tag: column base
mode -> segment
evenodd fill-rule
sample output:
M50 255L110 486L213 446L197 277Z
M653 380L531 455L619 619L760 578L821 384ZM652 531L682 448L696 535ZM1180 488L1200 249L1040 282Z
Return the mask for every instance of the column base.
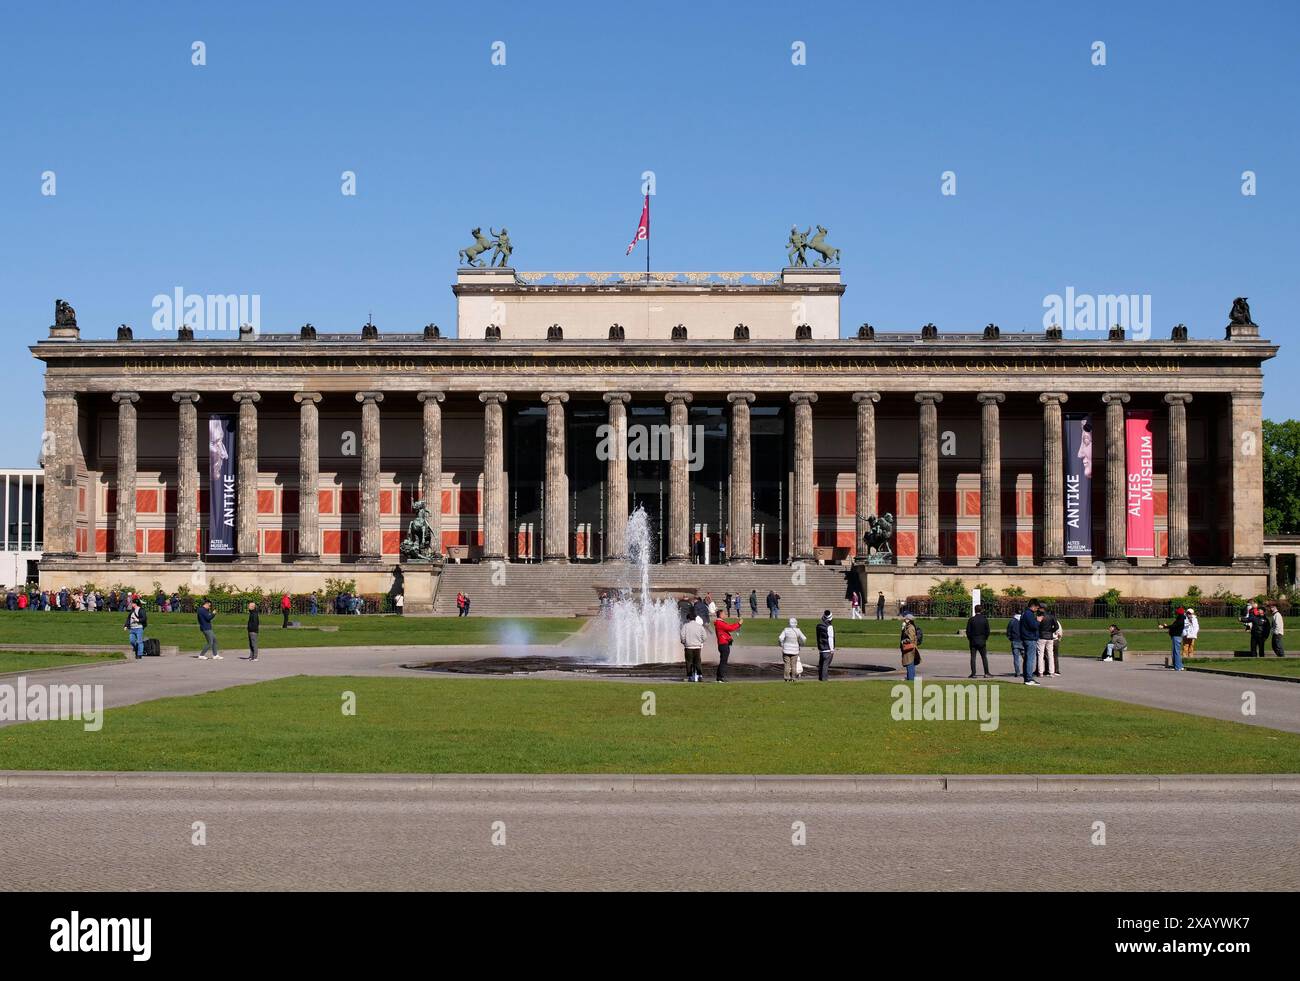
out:
M810 563L815 562L815 557L809 554L807 555L796 555L791 558L790 564L801 563Z
M480 557L480 562L487 562L494 561L503 562L507 561L505 556L502 554L489 554L485 553Z
M982 558L977 562L978 567L985 568L1002 568L1005 564L1003 557L990 557L988 558Z
M1066 566L1067 564L1064 557L1053 556L1053 557L1043 559L1040 564L1044 567L1059 568Z
M730 565L740 565L747 566L755 564L752 556L735 556L728 558L725 564Z
M934 555L918 556L916 563L917 567L933 567L941 565L940 557Z
M171 555L171 560L175 562L186 563L191 563L199 560L199 556L197 552L178 552Z
M1234 556L1231 562L1231 567L1236 568L1265 567L1268 561L1264 555L1257 556Z
M356 562L359 564L363 563L368 564L376 564L382 561L382 555L378 554L361 554L356 557Z
M292 561L297 562L319 562L320 558L319 554L307 553L299 553L294 556Z
M1171 558L1166 561L1166 568L1187 568L1191 566L1190 560L1186 558Z
M555 565L562 564L568 564L570 560L567 556L544 556L543 563Z
M689 563L690 561L686 556L670 556L662 563L665 565L684 565Z
M109 559L110 564L117 563L126 563L138 561L138 554L115 554Z
M1108 569L1115 570L1120 570L1132 568L1132 564L1127 557L1109 557L1104 560L1105 565Z

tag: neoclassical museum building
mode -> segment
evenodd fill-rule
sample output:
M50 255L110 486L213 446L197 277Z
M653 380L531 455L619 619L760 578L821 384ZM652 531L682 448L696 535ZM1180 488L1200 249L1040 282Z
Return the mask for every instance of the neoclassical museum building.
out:
M629 512L645 508L655 563L866 565L871 517L890 515L889 552L870 575L893 580L891 596L922 591L937 578L954 576L1056 596L1097 596L1098 571L1125 595L1179 595L1191 584L1249 594L1264 588L1261 416L1262 364L1277 352L1246 315L1215 329L1216 340L1192 339L1180 324L1169 336L1138 341L1117 330L1090 335L982 330L841 328L839 268L792 268L770 273L534 273L464 266L458 271L456 337L430 326L401 334L369 324L349 332L194 332L142 337L149 329L121 329L117 340L83 340L71 308L60 302L50 334L30 349L45 364L44 537L40 584L190 582L198 562L220 581L305 592L343 575L374 591L389 590L397 569L416 502L427 502L436 561L418 564L421 577L475 562L603 564L626 556Z

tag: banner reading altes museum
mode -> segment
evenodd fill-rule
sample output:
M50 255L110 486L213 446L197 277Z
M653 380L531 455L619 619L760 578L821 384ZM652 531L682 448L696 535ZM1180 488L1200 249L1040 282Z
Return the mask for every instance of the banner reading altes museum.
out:
M1155 553L1154 496L1154 462L1153 413L1148 410L1130 410L1126 417L1127 499L1127 555L1131 557L1153 557Z
M212 415L209 420L209 474L210 480L209 533L207 554L213 556L233 556L235 552L235 519L238 504L237 497L235 467L235 417L228 415Z

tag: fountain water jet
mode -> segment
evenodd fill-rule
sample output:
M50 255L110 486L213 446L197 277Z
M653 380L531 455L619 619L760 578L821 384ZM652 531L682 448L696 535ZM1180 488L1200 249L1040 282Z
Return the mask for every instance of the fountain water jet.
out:
M616 665L631 666L679 661L682 657L680 646L680 619L676 602L666 598L655 599L651 596L649 570L651 551L650 524L646 512L639 505L629 518L627 529L628 568L638 574L639 582L628 582L616 591L608 612L606 658Z

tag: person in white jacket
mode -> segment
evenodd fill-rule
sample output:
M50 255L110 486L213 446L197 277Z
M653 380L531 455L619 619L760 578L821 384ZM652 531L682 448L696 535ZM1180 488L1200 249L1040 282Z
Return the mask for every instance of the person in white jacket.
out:
M682 624L680 635L685 652L685 657L687 668L686 682L699 682L703 680L701 666L701 651L707 640L707 634L702 617L696 616Z
M798 626L797 618L790 617L788 625L781 633L778 639L784 663L784 681L798 681L798 676L797 670L800 659L800 652L801 644L806 643L807 639Z
M1193 608L1188 608L1185 613L1184 626L1182 634L1183 640L1181 655L1184 657L1193 656L1195 652L1196 640L1199 633L1199 620Z

